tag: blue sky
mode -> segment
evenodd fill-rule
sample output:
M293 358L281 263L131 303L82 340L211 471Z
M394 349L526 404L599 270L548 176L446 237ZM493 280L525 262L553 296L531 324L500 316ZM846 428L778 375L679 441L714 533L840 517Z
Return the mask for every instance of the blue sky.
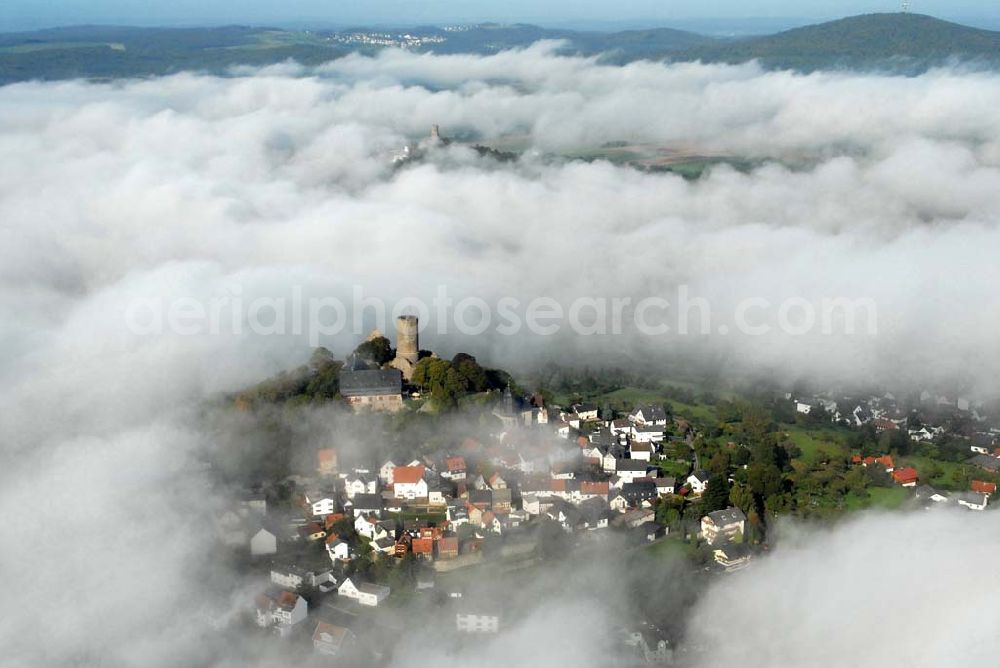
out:
M313 23L337 24L386 23L404 24L469 20L529 21L552 24L597 22L626 23L637 21L664 24L698 18L790 17L808 19L829 18L861 13L899 10L900 0L511 0L495 1L469 0L72 0L2 0L3 9L0 13L0 30L85 23L169 24L246 23L304 24ZM1000 6L993 0L912 0L913 11L949 18L1000 18Z

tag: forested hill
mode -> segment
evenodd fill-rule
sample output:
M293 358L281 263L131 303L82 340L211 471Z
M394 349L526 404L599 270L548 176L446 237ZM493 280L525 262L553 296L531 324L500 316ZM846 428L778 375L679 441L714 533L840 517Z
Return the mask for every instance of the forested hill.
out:
M807 70L837 68L907 68L920 70L954 60L977 62L994 66L1000 63L1000 32L977 29L918 14L896 13L863 15L790 30L773 35L692 48L673 54L663 53L665 57L680 60L701 60L713 62L741 62L756 58L769 67Z
M162 75L185 71L221 72L236 65L269 65L291 59L306 64L318 64L336 58L349 51L320 36L310 33L235 26L212 28L152 28L81 26L28 32L0 34L0 84L36 79L53 80L76 78L105 79Z

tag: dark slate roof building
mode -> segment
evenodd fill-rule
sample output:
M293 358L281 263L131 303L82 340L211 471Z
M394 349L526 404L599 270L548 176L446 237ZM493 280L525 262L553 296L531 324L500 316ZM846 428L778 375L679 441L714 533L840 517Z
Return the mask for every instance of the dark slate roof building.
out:
M729 524L746 521L746 517L742 510L736 507L733 507L722 510L718 510L707 514L715 525L721 527Z
M620 492L631 505L636 505L642 501L647 500L651 500L657 498L658 494L655 482L649 479L644 479L623 484Z
M398 395L402 393L402 373L396 369L382 369L376 370L360 369L358 370L342 370L339 377L340 393L345 397L350 397L384 395Z
M986 455L979 454L968 460L968 463L992 472L1000 471L1000 458L997 458Z

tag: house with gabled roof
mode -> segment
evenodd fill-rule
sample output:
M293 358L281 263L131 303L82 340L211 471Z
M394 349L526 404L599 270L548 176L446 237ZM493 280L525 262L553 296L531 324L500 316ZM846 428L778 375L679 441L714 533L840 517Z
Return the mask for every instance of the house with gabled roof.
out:
M968 463L993 473L1000 472L1000 457L988 455L978 454L968 460Z
M621 488L621 494L626 500L630 507L636 507L644 505L648 505L658 497L658 493L654 480L649 478L640 478L623 484Z
M906 487L915 487L919 480L918 472L913 467L902 467L893 471L892 476L894 481L901 486Z
M467 467L465 458L461 456L450 456L445 459L443 470L441 472L441 476L450 480L465 480L467 473Z
M725 541L730 541L743 536L745 531L746 516L741 509L734 507L706 514L701 520L701 532L704 539L710 546Z
M633 460L650 461L653 453L653 447L650 442L646 442L635 440L630 443L630 458Z
M385 600L391 594L391 589L386 586L376 585L372 583L359 581L356 583L352 578L348 577L344 581L338 588L338 595L351 599L356 600L359 604L374 607Z
M332 448L322 448L317 451L317 472L322 476L327 476L336 475L338 468L338 454L336 449Z
M638 406L629 414L628 419L633 423L663 426L667 425L667 416L666 412L662 406L653 404L643 404Z
M352 408L357 411L365 409L394 412L403 408L402 389L402 374L395 369L344 368L339 375L339 389L341 394Z
M330 656L337 656L347 651L351 645L356 642L356 636L350 629L321 621L316 626L312 638L314 650L319 653Z
M665 436L665 431L663 426L652 424L643 424L637 423L632 425L630 432L631 440L643 443L658 443L664 440Z
M277 539L275 535L266 529L261 528L250 538L250 549L251 555L256 556L275 554L277 551Z
M325 516L334 513L337 508L336 494L332 492L318 492L309 494L307 497L313 516Z
M393 472L397 465L390 458L380 466L379 473L379 479L386 485L391 485L393 482Z
M395 498L399 499L403 498L407 499L424 498L428 497L428 486L424 476L426 470L423 464L416 465L395 467L393 475L393 493Z
M336 563L339 561L347 561L350 557L350 553L349 544L336 534L332 534L325 539L325 547L331 562Z
M600 498L607 500L610 490L608 481L596 481L580 480L579 485L578 498L582 501L592 498Z
M439 539L437 547L439 559L450 559L458 557L459 553L459 544L457 536L444 536Z
M676 490L676 480L674 477L666 476L654 478L654 482L657 489L657 493L661 496L665 496L674 494Z
M366 475L350 474L344 478L344 490L346 495L349 499L358 494L375 494L377 491L377 482L373 479L368 479Z
M704 493L707 487L708 481L710 476L706 471L700 470L692 473L686 478L686 483L692 493L696 495L700 495Z
M350 507L355 518L362 514L371 515L381 515L383 508L383 501L381 496L377 494L357 494L354 498L350 500Z
M308 605L304 598L293 592L279 589L270 589L255 597L256 613L256 623L263 628L274 628L280 636L288 635L293 627L306 619Z
M997 487L996 483L975 480L971 480L971 491L982 494L989 495L996 493Z
M713 555L715 562L721 566L726 572L732 572L740 570L748 566L752 556L748 546L744 544L724 543L717 546L713 549Z
M371 546L374 551L380 554L387 555L394 555L396 550L396 539L391 535L386 535L370 543Z
M615 471L616 475L629 481L646 477L649 467L649 463L641 460L627 459L617 459L615 467Z
M971 510L980 511L985 510L988 503L988 495L974 492L960 492L955 497L955 502L959 505Z

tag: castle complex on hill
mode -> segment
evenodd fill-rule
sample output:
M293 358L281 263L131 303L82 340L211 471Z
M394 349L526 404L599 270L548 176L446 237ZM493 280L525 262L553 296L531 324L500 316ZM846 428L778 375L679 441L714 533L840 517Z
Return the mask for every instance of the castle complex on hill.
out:
M396 321L396 356L385 369L371 369L356 358L341 371L339 381L341 394L355 410L368 409L393 412L403 408L402 388L404 379L410 382L419 356L419 322L417 316L399 316ZM369 341L383 336L377 329L368 336Z

